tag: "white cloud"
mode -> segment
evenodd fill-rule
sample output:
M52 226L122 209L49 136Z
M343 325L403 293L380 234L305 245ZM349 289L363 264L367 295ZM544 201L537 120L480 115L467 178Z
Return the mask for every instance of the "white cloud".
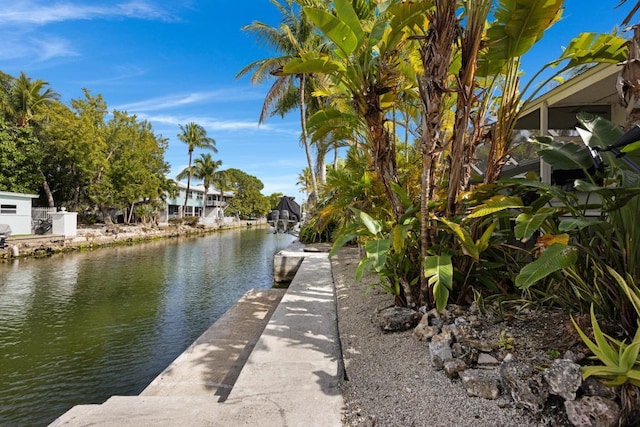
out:
M112 73L109 77L94 79L96 80L89 80L81 82L82 87L97 86L102 86L114 83L120 83L121 81L145 75L148 71L144 68L136 65L118 65L112 68ZM120 107L115 109L123 110Z
M82 4L66 1L49 3L47 2L26 0L14 2L4 5L0 11L0 24L6 26L41 25L72 20L84 20L114 18L133 18L153 20L176 20L170 14L149 2L141 0L135 0L111 4L107 3L101 4Z
M40 61L45 61L52 58L59 57L63 57L78 56L79 54L73 49L68 41L64 39L56 37L50 37L48 38L32 40L34 53Z
M71 21L102 19L135 19L173 21L179 20L166 10L150 1L144 0L135 0L123 1L113 4L106 2L52 1L48 2L43 0L18 0L13 2L5 0L0 8L0 60L16 60L45 61L55 58L75 56L79 55L78 51L74 48L71 41L60 37L41 33L38 29L49 24Z
M42 34L36 38L21 33L8 35L0 33L0 60L15 60L23 58L29 58L29 60L34 62L43 61L58 57L68 57L79 56L78 52L74 49L68 41L62 38Z
M177 127L182 124L185 124L189 122L195 122L202 126L208 131L225 131L248 130L269 130L269 126L261 125L259 127L257 120L253 121L222 121L204 117L181 117L170 115L148 115L144 113L135 113L140 119L149 121L153 124L159 124L172 125Z
M207 102L223 103L228 102L236 102L246 100L264 99L264 94L254 90L245 90L234 88L216 90L169 95L161 97L152 98L131 103L119 105L115 107L117 110L138 111L145 112L172 109L179 107Z

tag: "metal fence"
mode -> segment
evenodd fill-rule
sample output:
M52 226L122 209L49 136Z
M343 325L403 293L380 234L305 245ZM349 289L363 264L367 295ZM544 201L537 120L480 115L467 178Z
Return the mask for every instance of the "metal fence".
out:
M32 207L31 212L31 225L32 233L37 234L44 234L50 231L52 222L50 214L55 212L58 210L56 208L40 207Z

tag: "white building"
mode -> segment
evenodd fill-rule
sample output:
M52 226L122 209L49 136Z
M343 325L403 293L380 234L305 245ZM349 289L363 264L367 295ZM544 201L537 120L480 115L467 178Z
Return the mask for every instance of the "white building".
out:
M210 185L206 197L203 185L191 185L189 189L189 194L187 198L187 203L185 209L186 184L177 181L179 192L175 198L167 197L165 211L161 213L159 223L166 223L172 218L179 218L185 216L195 216L200 217L200 223L206 225L213 225L232 221L234 217L225 217L225 209L228 205L228 201L233 197L233 193L226 192L221 195L219 190Z
M11 226L11 235L21 235L32 234L32 200L38 197L37 195L29 194L6 192L0 191L0 224L5 224Z

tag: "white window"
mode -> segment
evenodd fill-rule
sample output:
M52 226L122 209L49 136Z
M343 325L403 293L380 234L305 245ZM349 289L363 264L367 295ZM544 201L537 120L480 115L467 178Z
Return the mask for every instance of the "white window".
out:
M0 207L0 214L17 214L17 205L5 204L1 204Z

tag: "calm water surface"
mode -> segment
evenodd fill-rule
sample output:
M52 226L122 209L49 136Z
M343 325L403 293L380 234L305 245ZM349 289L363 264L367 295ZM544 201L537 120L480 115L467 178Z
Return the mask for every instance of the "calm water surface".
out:
M265 229L227 231L200 238L172 240L95 251L90 253L58 255L47 259L20 260L10 264L0 264L0 426L45 426L74 405L103 402L112 395L136 395L250 288L270 288L273 283L273 255L293 241L290 235L271 234Z

